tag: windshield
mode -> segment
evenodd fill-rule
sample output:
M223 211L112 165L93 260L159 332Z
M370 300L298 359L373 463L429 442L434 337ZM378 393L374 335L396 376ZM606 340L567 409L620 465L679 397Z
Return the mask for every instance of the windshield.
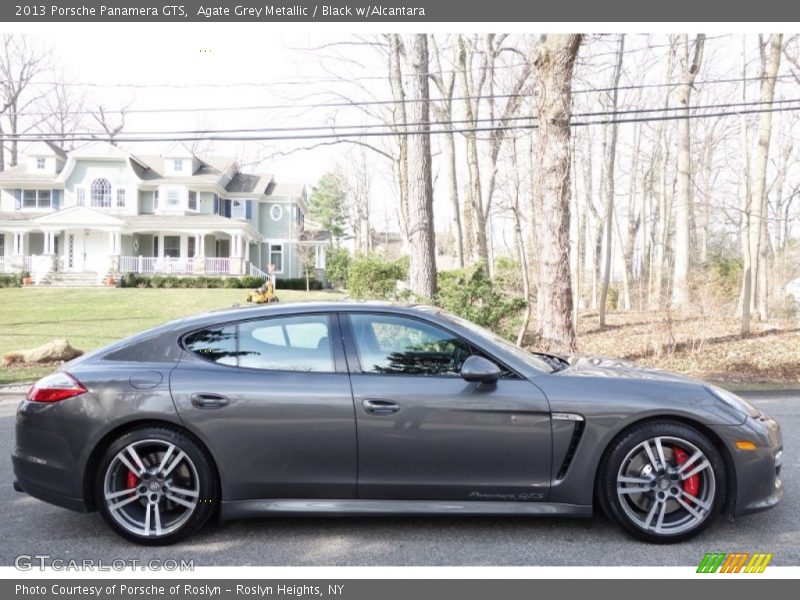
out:
M499 346L510 354L534 368L540 371L548 373L555 371L556 367L552 365L550 361L527 351L513 344L507 340L487 329L462 318L440 310L439 316L451 321L460 326L470 331L484 340Z

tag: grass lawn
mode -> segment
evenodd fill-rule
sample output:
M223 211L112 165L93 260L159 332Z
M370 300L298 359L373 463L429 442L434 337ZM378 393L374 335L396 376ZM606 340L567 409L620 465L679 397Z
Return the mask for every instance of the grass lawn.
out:
M33 348L54 339L67 339L73 347L89 351L134 333L173 319L213 309L228 307L236 303L244 305L248 289L143 289L91 288L81 289L9 288L0 290L0 355L12 350ZM34 380L54 370L53 364L44 366L0 368L0 384ZM281 302L321 300L340 300L343 296L340 292L320 291L313 292L278 290Z

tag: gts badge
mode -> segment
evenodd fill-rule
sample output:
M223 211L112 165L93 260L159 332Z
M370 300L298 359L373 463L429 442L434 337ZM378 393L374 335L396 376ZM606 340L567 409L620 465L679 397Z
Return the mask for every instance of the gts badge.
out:
M512 493L488 493L477 491L471 491L468 495L468 499L473 500L513 501L535 501L542 500L545 496L541 493L534 492Z

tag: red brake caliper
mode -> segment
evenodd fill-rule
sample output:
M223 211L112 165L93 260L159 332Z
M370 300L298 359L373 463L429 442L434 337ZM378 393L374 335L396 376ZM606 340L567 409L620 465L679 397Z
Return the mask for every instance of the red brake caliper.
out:
M126 479L126 487L129 489L135 488L137 484L138 479L134 472L129 470Z
M694 474L683 481L682 487L685 492L694 496L698 495L700 479L698 474ZM676 465L680 466L688 460L689 456L683 449L674 446L673 452Z

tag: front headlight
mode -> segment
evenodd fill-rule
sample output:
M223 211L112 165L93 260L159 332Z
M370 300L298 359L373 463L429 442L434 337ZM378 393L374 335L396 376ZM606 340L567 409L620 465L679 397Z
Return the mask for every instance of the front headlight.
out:
M760 416L760 411L748 402L737 395L720 387L708 384L704 386L711 395L720 400L738 412L754 418Z

